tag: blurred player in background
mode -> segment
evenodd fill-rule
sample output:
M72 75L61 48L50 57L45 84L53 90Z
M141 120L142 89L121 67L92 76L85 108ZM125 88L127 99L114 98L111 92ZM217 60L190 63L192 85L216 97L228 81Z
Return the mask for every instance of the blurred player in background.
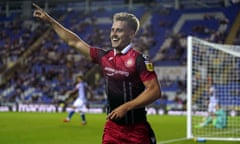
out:
M210 78L208 78L207 92L208 98L207 102L208 104L208 114L206 118L204 118L204 120L200 125L196 126L197 128L200 127L204 127L211 123L213 119L213 118L215 115L216 109L219 102L217 97L216 94L216 89L213 83L213 80Z
M228 127L227 126L227 115L226 111L222 108L221 109L220 105L216 105L216 112L214 113L215 115L213 118L213 126L220 129Z
M135 50L131 42L135 37L140 27L140 23L137 17L132 14L124 12L120 13L116 13L113 17L113 23L111 28L110 37L113 49L106 51L102 49L90 46L73 32L66 28L49 15L37 5L33 4L36 9L33 14L33 16L44 20L48 22L59 36L62 39L70 46L75 48L93 62L99 64L102 68L104 74L106 87L106 92L108 100L108 114L104 129L102 140L102 144L115 144L119 143L138 144L156 144L156 139L153 131L147 120L145 107L161 97L161 91L159 82L152 63L148 57Z
M82 125L85 125L87 123L85 115L85 113L87 110L88 109L87 92L89 89L87 83L83 81L83 76L79 75L77 78L75 88L72 90L67 92L68 98L69 99L77 93L77 97L74 101L70 111L69 111L68 115L64 120L64 122L70 122L71 119L75 112L79 112L81 116L82 121Z

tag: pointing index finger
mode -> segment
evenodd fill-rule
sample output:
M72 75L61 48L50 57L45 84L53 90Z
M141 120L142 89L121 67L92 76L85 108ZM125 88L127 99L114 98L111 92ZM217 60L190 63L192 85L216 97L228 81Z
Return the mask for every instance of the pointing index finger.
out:
M37 5L38 4L33 3L32 5L37 9L43 10Z

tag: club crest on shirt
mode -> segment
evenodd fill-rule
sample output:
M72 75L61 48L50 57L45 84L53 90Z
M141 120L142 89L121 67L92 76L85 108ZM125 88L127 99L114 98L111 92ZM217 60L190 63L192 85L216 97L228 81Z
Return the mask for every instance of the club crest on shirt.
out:
M143 54L143 58L145 59L144 62L147 70L151 72L154 71L153 63L151 61L149 57L149 56Z
M132 67L134 64L134 60L135 59L131 58L129 59L125 62L125 66L128 67Z

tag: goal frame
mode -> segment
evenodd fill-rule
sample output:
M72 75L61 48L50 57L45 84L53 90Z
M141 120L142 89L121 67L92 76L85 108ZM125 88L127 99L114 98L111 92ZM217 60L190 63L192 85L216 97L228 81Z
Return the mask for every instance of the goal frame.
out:
M240 141L240 136L239 138L225 137L224 138L218 137L202 137L194 136L193 132L192 121L192 115L193 117L192 108L193 108L192 105L192 79L193 81L192 74L192 58L193 60L192 53L192 49L193 45L192 43L193 39L198 39L196 40L202 41L207 44L214 47L217 46L222 46L218 48L218 49L222 51L238 57L240 57L240 53L233 52L235 51L231 49L227 50L223 47L229 47L229 45L217 44L205 41L206 40L202 40L199 38L191 36L188 36L187 39L187 110L186 129L186 138L189 139L194 139L203 138L207 140L226 141Z

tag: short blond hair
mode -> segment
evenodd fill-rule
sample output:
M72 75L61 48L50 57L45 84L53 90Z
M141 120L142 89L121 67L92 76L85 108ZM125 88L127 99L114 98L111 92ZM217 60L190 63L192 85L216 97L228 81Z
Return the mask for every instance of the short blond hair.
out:
M135 33L137 33L140 27L140 22L138 18L133 14L125 12L121 12L114 14L113 18L113 22L116 21L124 21L128 23L126 24L130 27L129 28L135 31Z

